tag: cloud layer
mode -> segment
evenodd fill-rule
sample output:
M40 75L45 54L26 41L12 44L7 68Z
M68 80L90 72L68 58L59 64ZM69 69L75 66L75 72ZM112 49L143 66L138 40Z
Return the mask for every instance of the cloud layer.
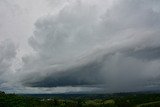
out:
M63 4L62 0L60 1L49 2L53 6L57 3L60 10L53 14L49 14L38 19L35 24L35 28L32 36L29 38L28 43L34 52L31 53L22 57L22 65L18 71L13 75L18 79L14 80L17 81L25 87L38 87L42 88L65 87L92 87L101 88L106 92L136 91L141 90L146 90L151 88L156 89L159 87L160 73L159 74L160 66L160 30L159 32L160 24L160 2L157 0L123 0L105 1L101 0L97 2L96 0L92 1L78 0L80 1L66 0ZM8 54L14 56L10 51L15 49L6 48L10 50L6 55ZM0 68L3 65L2 61L0 61ZM0 54L0 58L6 59Z
M123 1L115 1L113 5L109 8L100 8L101 2L96 5L91 3L89 4L83 1L79 2L71 2L55 15L51 15L40 18L35 24L35 29L34 34L29 40L30 46L35 50L35 54L23 57L24 65L23 70L27 72L23 77L22 81L24 85L36 87L46 87L69 86L97 86L102 85L108 89L117 91L130 90L135 88L148 86L155 82L159 81L159 73L158 73L160 66L159 58L160 38L159 34L160 20L159 6L160 2L156 1L146 1L140 0L132 1L121 0Z

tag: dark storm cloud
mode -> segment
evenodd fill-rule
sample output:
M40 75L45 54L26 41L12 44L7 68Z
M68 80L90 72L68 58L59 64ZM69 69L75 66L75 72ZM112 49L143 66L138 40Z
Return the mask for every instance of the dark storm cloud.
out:
M34 49L35 53L22 58L24 64L19 75L20 80L24 85L34 87L46 87L69 86L81 86L85 85L90 86L97 86L102 84L106 90L115 92L118 91L129 91L138 90L137 88L143 89L147 86L153 85L158 80L160 65L160 34L160 7L159 9L160 2L156 0L151 1L147 0L118 0L109 8L100 7L101 1L97 5L87 4L85 1L81 2L69 2L58 14L50 15L40 18L35 24L35 28L34 35L29 40L30 46Z
M160 47L152 47L150 48L145 48L141 50L135 50L130 52L129 50L127 53L127 55L137 58L144 60L159 60L160 58Z
M93 62L95 63L87 64L87 65L74 68L69 69L65 71L57 72L52 74L52 73L48 75L43 79L39 81L40 80L36 81L38 80L34 81L30 81L32 82L30 84L28 80L26 84L26 85L36 87L49 87L66 86L77 86L81 85L79 86L88 85L93 85L104 84L105 75L104 77L103 74L98 70L100 70L102 66L101 63L97 63ZM97 72L98 71L100 72Z

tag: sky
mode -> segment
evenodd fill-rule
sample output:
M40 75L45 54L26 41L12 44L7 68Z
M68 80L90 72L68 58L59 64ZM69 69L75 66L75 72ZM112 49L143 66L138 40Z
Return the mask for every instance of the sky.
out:
M10 93L109 93L122 92L145 91L158 90L160 87L160 21L160 0L79 0L0 0L0 90Z

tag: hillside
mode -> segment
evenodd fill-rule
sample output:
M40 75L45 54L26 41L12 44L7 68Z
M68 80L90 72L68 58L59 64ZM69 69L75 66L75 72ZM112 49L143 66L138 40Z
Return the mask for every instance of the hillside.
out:
M46 97L40 96L42 97L37 97L30 95L25 95L7 94L3 93L5 92L0 92L0 107L159 107L160 105L160 94L148 93L122 93L106 95L105 94L93 95L62 95L64 94L58 95L50 95L50 97Z

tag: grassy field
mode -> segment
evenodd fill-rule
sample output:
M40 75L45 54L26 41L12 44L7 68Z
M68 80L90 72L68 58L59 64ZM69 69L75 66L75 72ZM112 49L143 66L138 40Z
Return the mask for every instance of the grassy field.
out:
M160 107L160 101L156 101L154 102L150 102L137 105L136 107Z

